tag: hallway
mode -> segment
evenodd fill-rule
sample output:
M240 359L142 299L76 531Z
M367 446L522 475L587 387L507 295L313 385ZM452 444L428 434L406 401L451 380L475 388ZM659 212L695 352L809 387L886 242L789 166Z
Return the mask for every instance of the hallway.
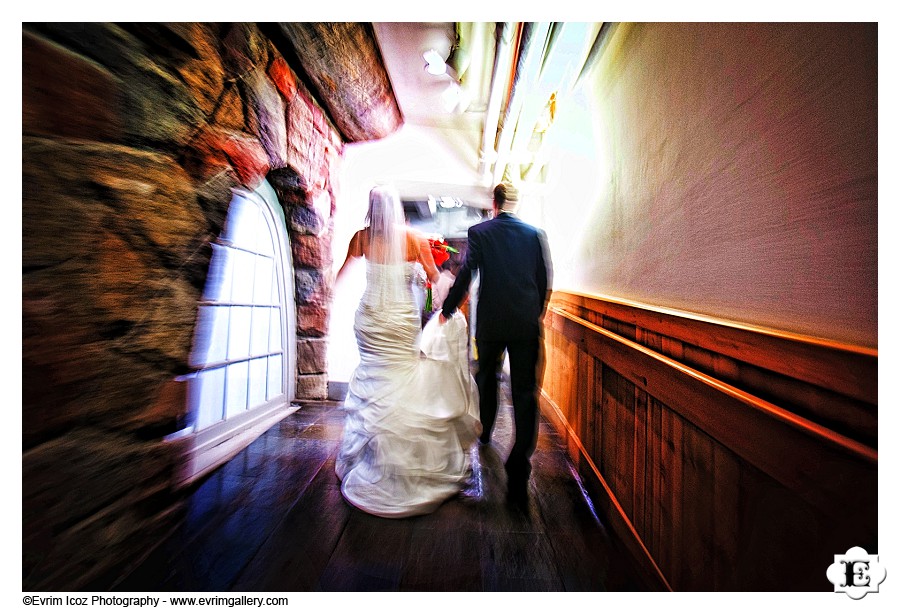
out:
M879 308L879 172L879 46L884 37L878 22L81 22L57 20L22 24L22 587L24 591L608 591L654 598L667 592L816 592L835 597L825 570L852 547L887 555L885 480L892 477L879 454L892 412L878 404L889 382L880 376L879 339L891 320ZM553 274L544 321L545 367L540 396L541 433L527 514L506 508L502 462L510 445L507 415L494 448L478 450L474 488L427 517L388 521L370 517L345 504L333 469L344 417L330 385L345 382L356 361L352 322L364 279L335 278L354 232L363 226L372 186L395 185L410 225L460 243L491 206L491 190L502 180L520 193L518 216L545 233Z
M447 501L435 514L405 519L383 519L360 512L342 499L333 464L342 433L343 417L340 401L306 403L202 482L188 500L185 520L143 561L119 577L107 576L90 589L120 591L241 591L245 592L344 591L625 591L645 590L621 558L619 547L598 520L554 429L542 419L532 481L532 496L527 512L506 506L502 463L511 439L511 407L506 404L497 419L494 447L473 448L473 480L462 496Z

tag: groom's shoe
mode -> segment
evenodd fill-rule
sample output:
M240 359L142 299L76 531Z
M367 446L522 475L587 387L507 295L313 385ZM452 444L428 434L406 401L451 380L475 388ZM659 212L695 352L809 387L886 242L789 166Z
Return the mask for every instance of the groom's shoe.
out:
M505 464L505 468L507 476L507 502L511 505L522 510L527 510L529 497L528 485L529 485L531 470L531 464L527 460L519 463L513 463L508 459Z

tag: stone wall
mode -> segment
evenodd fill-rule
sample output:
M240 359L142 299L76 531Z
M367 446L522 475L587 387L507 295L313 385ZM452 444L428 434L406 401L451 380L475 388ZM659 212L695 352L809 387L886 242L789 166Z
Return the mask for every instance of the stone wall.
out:
M336 174L345 138L306 83L297 59L302 56L275 27L250 24L31 24L23 26L23 590L66 590L102 586L107 573L144 551L177 520L180 507L173 480L181 458L162 438L183 426L186 390L175 378L187 372L197 307L211 257L210 244L222 230L232 187L253 187L267 177L284 207L293 249L297 314L297 398L326 397L325 335L330 294L329 277Z

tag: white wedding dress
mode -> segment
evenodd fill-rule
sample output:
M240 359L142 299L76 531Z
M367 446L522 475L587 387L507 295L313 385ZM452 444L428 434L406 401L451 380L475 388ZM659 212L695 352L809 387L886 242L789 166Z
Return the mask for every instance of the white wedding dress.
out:
M422 330L411 291L413 263L379 264L367 260L367 285L355 317L355 331L361 360L349 383L343 439L335 465L345 500L366 512L383 517L403 517L429 513L459 491L470 469L469 449L481 430L478 414L477 389L468 368L466 319L458 312L441 327L435 315Z

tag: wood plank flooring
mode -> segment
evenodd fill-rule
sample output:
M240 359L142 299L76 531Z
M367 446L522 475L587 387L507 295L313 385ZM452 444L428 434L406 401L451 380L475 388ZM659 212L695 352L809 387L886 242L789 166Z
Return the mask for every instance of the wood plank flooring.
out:
M429 515L403 519L382 519L362 512L344 502L333 466L345 418L339 402L308 402L199 484L191 494L183 523L142 561L97 589L117 591L273 591L645 591L622 550L597 517L552 427L542 418L531 485L531 498L526 509L512 508L506 504L503 462L511 444L511 408L505 404L499 412L492 446L473 446L473 473L470 487Z

